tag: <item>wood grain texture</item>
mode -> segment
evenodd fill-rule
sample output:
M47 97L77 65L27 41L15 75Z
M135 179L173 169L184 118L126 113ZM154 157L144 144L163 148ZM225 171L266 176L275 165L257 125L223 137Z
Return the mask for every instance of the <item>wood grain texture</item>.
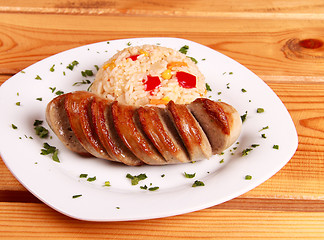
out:
M5 239L30 239L34 238L49 239L78 239L82 238L97 239L213 239L263 239L267 238L294 239L308 239L323 238L324 234L324 212L286 212L268 211L230 210L208 209L183 215L159 219L139 221L100 223L90 222L85 222L71 219L58 213L44 205L33 203L28 204L16 203L0 203L0 235ZM258 228L254 229L257 224Z
M300 40L311 39L324 40L324 21L297 19L239 19L227 18L223 19L213 18L200 18L184 17L180 18L166 17L161 18L151 17L87 16L52 15L30 14L1 14L0 21L0 33L2 44L0 51L0 74L13 74L30 65L46 57L71 48L95 42L124 38L141 37L177 37L189 39L205 45L225 54L249 68L258 75L293 76L324 76L324 46L314 49L309 49L299 46ZM42 19L42 25L39 24L39 19Z

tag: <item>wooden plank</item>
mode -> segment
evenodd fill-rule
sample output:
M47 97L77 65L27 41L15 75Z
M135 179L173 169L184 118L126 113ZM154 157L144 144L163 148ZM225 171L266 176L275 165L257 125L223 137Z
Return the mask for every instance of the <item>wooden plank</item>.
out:
M230 210L208 209L187 214L167 218L139 221L98 223L94 222L86 222L72 219L61 214L53 210L42 204L32 203L28 204L22 203L0 203L0 234L2 238L19 239L23 238L26 239L38 238L45 239L78 239L82 238L99 239L184 239L243 239L250 238L257 239L274 238L297 239L308 239L323 238L324 234L324 212L295 212L239 210Z
M57 1L41 0L36 1L28 0L19 0L17 1L11 1L0 4L0 11L6 12L50 13L73 14L94 14L99 15L108 14L131 15L152 15L199 16L209 16L222 13L231 13L232 15L236 13L245 14L252 14L264 13L268 14L279 13L301 13L314 15L323 13L324 9L324 4L317 1L312 1L306 2L302 0L285 1L271 0L247 0L242 2L238 0L226 1L203 0L197 1L178 1L166 0L162 1L156 0L125 0L99 1L61 0Z
M246 19L228 18L197 18L185 17L181 18L171 17L156 18L152 17L85 16L22 14L1 14L0 21L0 33L3 37L0 58L0 74L13 74L30 65L46 57L71 48L90 43L115 39L137 37L175 37L184 38L198 42L227 55L250 69L258 75L291 76L304 76L311 77L324 75L324 47L319 45L311 45L301 46L300 40L315 39L322 45L324 21L297 19ZM313 49L312 46L321 46ZM41 18L42 24L38 24Z
M244 198L260 198L295 199L324 200L324 170L323 166L324 154L323 124L324 114L324 84L295 84L269 83L269 86L276 92L288 109L295 124L299 137L299 144L297 152L284 168L271 178L256 188L243 195ZM0 161L0 173L4 181L0 181L0 190L26 191L18 182L10 173L2 161Z

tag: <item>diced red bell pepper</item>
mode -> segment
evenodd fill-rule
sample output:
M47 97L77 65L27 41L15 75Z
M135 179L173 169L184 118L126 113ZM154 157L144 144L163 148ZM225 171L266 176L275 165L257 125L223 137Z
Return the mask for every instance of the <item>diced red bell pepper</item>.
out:
M152 76L148 75L147 77L147 81L144 81L145 86L145 90L147 91L151 91L158 87L161 83L161 81L159 77L157 76Z
M136 61L138 57L139 56L141 55L133 55L131 56L126 58L129 58L133 60L134 61Z
M184 88L192 88L196 87L196 76L193 75L185 72L180 72L182 71L178 72L177 71L176 76L177 78L180 86L182 86Z

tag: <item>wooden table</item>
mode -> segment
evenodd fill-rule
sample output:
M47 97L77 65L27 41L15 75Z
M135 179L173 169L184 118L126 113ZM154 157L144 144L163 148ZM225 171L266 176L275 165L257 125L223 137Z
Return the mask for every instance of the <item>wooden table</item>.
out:
M33 1L29 0L6 1L0 0L0 84L24 68L50 55L78 46L101 41L135 37L176 37L189 39L208 46L225 54L249 68L259 76L276 92L287 108L296 126L299 137L299 145L297 151L288 164L269 180L242 196L222 204L203 210L178 216L152 220L105 223L85 222L69 218L53 210L35 198L12 175L1 160L0 165L0 239L84 239L194 239L281 238L324 239L324 45L324 0L293 1L262 0L231 1L205 0L188 1L180 0L149 0L145 1L125 0L96 1L58 0L54 1L44 0Z

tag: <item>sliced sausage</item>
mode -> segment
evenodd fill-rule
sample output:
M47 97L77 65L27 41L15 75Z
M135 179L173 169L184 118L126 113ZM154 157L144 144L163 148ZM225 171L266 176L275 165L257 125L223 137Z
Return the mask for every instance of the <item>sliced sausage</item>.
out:
M142 126L143 130L150 140L169 164L176 163L181 163L190 161L186 151L182 144L174 127L172 128L170 124L166 124L171 121L166 117L165 110L157 107L141 107L137 110L139 119Z
M59 96L55 98L47 105L46 112L46 120L50 127L60 140L66 147L72 151L82 155L89 155L88 151L85 150L76 136L72 129L64 107L65 104L66 94Z
M150 165L159 165L168 164L165 160L155 148L153 144L150 142L142 132L136 112L136 108L132 106L123 105L116 101L111 104L111 110L114 124L117 132L119 136L127 147L142 161Z
M83 147L91 154L96 157L111 160L111 157L107 153L100 143L99 139L94 130L91 121L91 114L89 114L91 103L95 95L91 93L87 92L80 92L76 93L67 95L65 101L65 109L72 129L78 139Z
M207 136L212 147L213 154L219 154L232 145L236 140L239 136L241 129L242 124L241 119L239 114L234 107L223 102L217 102L204 98L199 98L195 100L195 101L188 105L188 107L191 111L200 124Z
M105 148L108 154L114 159L123 163L127 165L136 166L141 165L144 163L140 160L127 148L119 137L115 129L113 122L111 111L111 107L112 101L107 100L99 97L95 97L92 102L91 107L93 124L96 132L101 142Z
M190 112L186 106L187 105L175 104L172 100L167 104L167 108L173 121L184 144L190 156L191 161L201 160L202 159L211 157L212 153L211 146L204 132L194 117Z

